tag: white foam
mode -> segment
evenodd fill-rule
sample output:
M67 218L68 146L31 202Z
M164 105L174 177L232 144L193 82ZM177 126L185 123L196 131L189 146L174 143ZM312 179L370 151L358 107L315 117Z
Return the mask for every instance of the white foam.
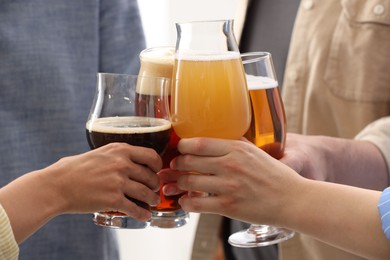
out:
M173 47L163 47L159 48L155 48L141 52L140 57L142 60L147 61L152 63L167 64L173 65L174 64L175 50Z
M248 90L268 89L278 87L278 83L277 81L273 79L268 77L256 76L246 74L246 75Z
M194 61L210 61L229 60L239 59L241 55L237 52L230 51L222 52L216 53L218 52L211 52L201 51L203 52L195 51L191 51L188 50L184 51L180 51L176 53L176 59Z
M107 133L119 134L140 133L149 133L162 131L167 130L171 128L171 123L169 120L158 118L142 117L132 116L127 117L107 117L92 119L87 122L86 125L87 130L96 132ZM145 125L146 122L149 126L139 126L141 125Z

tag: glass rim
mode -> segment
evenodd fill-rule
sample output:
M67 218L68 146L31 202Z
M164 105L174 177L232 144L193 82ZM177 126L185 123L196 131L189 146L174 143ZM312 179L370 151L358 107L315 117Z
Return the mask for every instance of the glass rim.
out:
M240 54L241 58L243 64L247 64L259 61L272 56L271 53L267 52L259 51L257 52L248 52L242 53ZM243 58L249 58L244 60Z
M167 81L171 81L171 79L167 77L158 76L140 75L129 74L121 73L111 73L103 72L99 72L98 71L97 76L112 76L112 77L116 76L120 77L135 78L155 79L159 80L158 79Z
M140 56L142 53L149 52L154 50L163 49L171 49L175 50L175 46L173 45L160 45L162 46L157 46L149 47L144 49L140 52Z
M178 25L195 24L210 23L227 22L233 23L234 21L234 19L217 19L213 20L197 20L189 21L177 22L174 24Z

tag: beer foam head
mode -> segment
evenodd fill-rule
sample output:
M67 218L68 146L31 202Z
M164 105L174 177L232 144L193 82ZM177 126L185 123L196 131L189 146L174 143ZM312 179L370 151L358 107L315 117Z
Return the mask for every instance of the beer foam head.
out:
M247 85L249 90L264 89L269 89L274 88L278 86L278 82L272 78L259 76L250 75L246 74Z
M196 51L190 50L187 50L183 51L179 51L176 55L176 59L195 61L213 61L239 59L241 55L237 52L230 51L220 52Z
M162 131L167 130L171 128L171 122L168 120L160 118L141 117L133 116L127 117L106 117L93 119L89 120L86 124L86 129L89 131L104 133L117 134L144 133L149 133Z
M140 53L140 59L143 61L160 64L168 64L173 66L174 62L175 53L175 49L172 47L156 47L154 48L150 48L145 50Z

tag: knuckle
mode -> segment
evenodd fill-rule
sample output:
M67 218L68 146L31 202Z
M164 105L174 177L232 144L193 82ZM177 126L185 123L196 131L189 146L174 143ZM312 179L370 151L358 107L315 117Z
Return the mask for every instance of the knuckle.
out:
M203 139L198 139L198 138L194 140L193 147L194 151L198 153L203 151L206 147L207 146L207 142Z
M222 209L229 210L229 211L234 212L237 210L237 200L233 198L223 197L221 199L220 197L219 203Z
M180 188L186 190L193 190L193 189L195 185L195 178L192 178L195 176L187 175L183 175L183 176L179 178L177 182L179 187Z

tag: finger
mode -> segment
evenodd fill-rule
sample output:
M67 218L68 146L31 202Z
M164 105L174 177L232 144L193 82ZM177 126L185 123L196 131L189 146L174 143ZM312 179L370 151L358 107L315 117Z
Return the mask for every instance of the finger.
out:
M165 196L171 196L180 194L184 192L184 190L182 190L178 187L177 183L168 183L164 185L163 184L162 191Z
M206 213L212 213L221 214L222 212L221 208L221 204L217 196L197 197L193 197L185 195L183 195L179 200L179 204L180 204L183 210L191 212Z
M171 161L170 167L175 170L179 171L208 174L219 175L223 168L226 168L226 162L224 165L225 158L221 157L205 157L190 155L183 155L175 158ZM234 164L233 160L230 160L229 164Z
M163 183L169 183L176 182L179 177L184 174L188 174L187 172L179 171L168 168L165 168L158 172L158 176L160 177L160 181Z
M111 143L103 147L111 152L114 150L113 152L120 154L123 156L125 156L135 163L146 166L156 173L162 168L162 161L160 156L152 149L139 146L135 146L129 145L125 143Z
M117 209L118 211L123 213L137 220L142 221L146 221L150 219L152 215L150 211L143 208L137 205L133 202L124 197L124 198L121 204L120 208Z
M231 145L232 145L239 140L229 140L210 138L192 138L190 139L181 139L178 144L178 149L181 154L189 154L201 156L222 156L228 154L231 149Z
M128 181L125 186L125 189L124 194L125 194L129 197L145 203L152 206L158 205L160 202L160 197L152 190L140 183L139 183L132 181Z
M142 165L136 164L130 161L127 161L128 165L123 167L125 167L126 168L119 171L125 171L125 175L130 179L143 184L155 191L159 190L160 183L160 179L158 175L156 173L146 166Z
M197 174L193 173L193 174L182 175L178 180L177 182L177 186L180 190L189 191L196 191L210 193L215 194L219 194L221 185L217 185L219 184L218 177L214 175Z

